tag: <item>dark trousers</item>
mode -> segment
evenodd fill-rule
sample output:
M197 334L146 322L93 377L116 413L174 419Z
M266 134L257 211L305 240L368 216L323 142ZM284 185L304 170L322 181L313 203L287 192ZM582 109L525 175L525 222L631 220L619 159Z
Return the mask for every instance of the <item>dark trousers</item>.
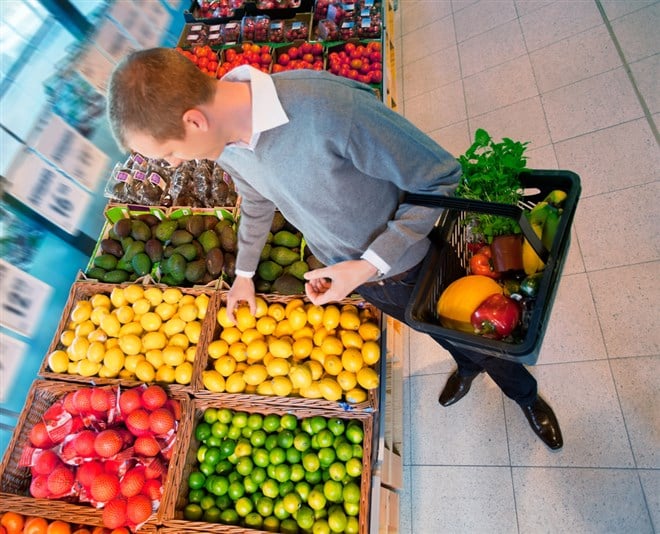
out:
M478 352L455 346L447 340L437 336L431 336L436 342L448 351L457 363L459 375L468 376L485 371L501 389L504 394L522 406L530 403L537 397L537 381L522 364L482 354ZM367 301L385 313L405 324L405 310L421 268L421 264L410 270L400 281L384 280L382 284L366 284L358 287L356 291Z

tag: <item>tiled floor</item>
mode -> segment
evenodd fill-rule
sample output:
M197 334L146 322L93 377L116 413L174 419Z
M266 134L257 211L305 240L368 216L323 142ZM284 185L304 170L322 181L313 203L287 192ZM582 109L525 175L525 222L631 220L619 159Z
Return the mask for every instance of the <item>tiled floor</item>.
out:
M453 360L424 334L407 330L409 352L404 371L404 482L400 512L401 532L420 534L457 533L646 533L660 531L660 209L660 155L657 123L660 116L660 2L633 0L522 1L518 0L399 0L395 20L399 110L456 156L466 150L476 128L485 128L494 136L531 142L528 163L531 168L570 169L581 175L583 191L574 222L571 245L538 364L530 369L539 381L540 392L552 403L562 427L565 443L561 452L551 452L533 435L517 405L505 397L489 378L477 378L468 397L450 408L441 408L436 399L454 365Z

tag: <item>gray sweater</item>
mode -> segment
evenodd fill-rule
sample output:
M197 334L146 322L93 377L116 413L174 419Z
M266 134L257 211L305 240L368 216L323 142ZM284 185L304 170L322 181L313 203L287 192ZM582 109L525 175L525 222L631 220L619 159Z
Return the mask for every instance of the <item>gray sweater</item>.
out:
M227 145L217 162L233 177L238 192L241 196L237 270L255 271L269 230L275 208L279 209L287 220L303 233L310 249L321 262L328 265L351 259L359 259L368 249L390 267L384 277L396 275L414 266L424 257L429 245L427 236L441 213L440 209L400 204L404 191L448 195L454 191L460 175L460 167L455 158L403 117L379 101L368 86L324 72L295 70L272 75L276 91L290 122L262 133L254 150Z

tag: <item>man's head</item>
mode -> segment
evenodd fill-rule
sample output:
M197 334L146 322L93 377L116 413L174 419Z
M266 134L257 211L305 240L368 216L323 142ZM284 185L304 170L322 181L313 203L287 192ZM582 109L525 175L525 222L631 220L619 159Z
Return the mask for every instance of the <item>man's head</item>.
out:
M125 57L116 67L110 79L107 102L108 116L114 137L120 146L127 149L136 149L133 145L136 136L149 139L159 143L182 140L186 137L185 119L187 113L213 101L216 89L216 80L208 75L203 73L189 60L173 49L155 48L133 52Z

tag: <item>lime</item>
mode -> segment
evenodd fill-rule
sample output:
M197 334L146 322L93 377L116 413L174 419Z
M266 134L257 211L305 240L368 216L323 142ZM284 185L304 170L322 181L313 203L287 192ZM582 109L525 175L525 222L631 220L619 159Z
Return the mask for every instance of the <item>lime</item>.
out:
M263 522L263 516L256 512L250 512L245 516L243 521L246 527L259 530L262 528Z
M334 503L338 503L342 501L343 497L342 493L343 489L342 483L334 480L327 480L323 486L323 493L327 500Z
M363 440L364 436L364 432L361 423L354 420L349 422L346 428L345 434L347 439L352 443L357 444L361 444Z
M211 424L211 425L217 421L217 412L215 408L210 407L206 409L205 410L203 414L203 418L206 423Z
M202 472L198 471L194 471L189 474L188 480L188 484L189 488L193 490L197 490L203 488L206 480L206 476Z
M226 437L233 440L236 440L242 436L242 428L236 426L232 424L232 425L229 426Z
M314 488L310 493L307 500L308 505L314 510L321 510L325 508L327 500L324 494L321 490Z
M270 461L269 456L269 452L264 448L254 448L252 454L253 461L255 465L263 468L269 465Z
M354 482L349 482L344 485L342 496L344 501L349 503L356 504L360 503L361 492L360 487Z
M276 466L275 469L274 478L279 482L286 482L290 480L291 470L291 466L285 463L283 463Z
M205 444L209 447L219 447L222 442L222 438L215 436L213 434L208 438L207 438Z
M311 439L309 435L305 432L300 432L295 435L293 443L294 448L300 452L304 452L310 448L311 444Z
M234 466L228 459L222 459L215 467L215 473L219 475L226 475L233 471Z
M201 500L206 494L206 492L204 488L201 488L197 489L191 489L188 494L188 502L191 503L199 503Z
M247 423L247 427L253 430L261 430L263 423L263 416L257 413L253 413L248 416Z
M344 501L343 504L343 509L347 516L358 516L359 514L360 505L357 503L351 503Z
M224 495L227 493L229 486L229 482L227 478L223 476L214 476L209 489L213 495L217 496L216 497Z
M203 511L200 505L196 504L190 503L192 504L188 504L184 507L183 514L185 519L192 521L197 521L201 519L203 515Z
M235 509L227 508L220 513L220 522L231 525L235 525L239 523L240 519L238 514Z
M241 429L241 436L245 438L250 438L253 432L253 429L252 429L247 426L246 426Z
M248 497L241 497L235 501L235 509L237 513L240 517L244 517L248 515L253 509L253 505L252 500Z
M279 484L279 497L283 497L290 493L295 491L295 485L292 481L286 481Z
M326 428L319 431L316 436L317 438L317 443L320 448L324 448L333 446L333 444L335 437L333 433L328 429Z
M347 524L347 519L346 515L342 509L338 508L334 508L333 510L329 512L327 520L330 530L337 533L344 532Z
M226 458L231 455L234 451L236 446L236 442L232 439L225 439L219 447L222 453L222 458ZM208 450L207 453L208 455Z
M271 464L276 465L281 464L286 461L286 454L285 450L279 447L276 447L269 451L269 459Z
M335 417L333 417L327 420L327 428L331 431L334 436L339 436L343 434L345 430L346 425L342 419Z
M266 432L262 429L258 429L253 431L249 439L253 447L262 447L265 443L267 436Z
M309 482L311 484L316 484L321 482L322 480L322 470L318 470L314 472L308 471L306 471L305 476L305 481Z
M252 445L248 439L244 438L240 438L237 443L234 452L235 455L239 458L251 455L252 451Z
M329 466L328 471L329 475L332 480L338 481L342 481L346 474L346 469L344 463L340 462L334 462Z
M353 457L353 445L346 441L344 441L335 446L336 457L343 462L347 461Z
M302 462L303 466L307 472L316 472L320 467L320 462L319 458L316 453L312 452L307 452L302 458Z
M347 521L345 531L344 529L345 534L358 534L359 532L359 522L356 516L351 516L347 518Z
M231 425L241 428L247 426L248 416L247 412L238 411L233 414Z
M353 447L353 456L356 458L362 459L363 455L363 450L362 445L358 444L354 444Z
M212 431L211 429L211 425L205 422L200 422L195 429L195 437L199 442L203 442L205 440L210 436Z
M215 500L216 504L216 507L220 509L220 510L224 510L233 506L233 502L227 494L226 493L223 495L217 496Z
M294 490L301 498L303 502L306 502L312 489L310 484L305 481L299 481L294 485Z
M312 431L311 418L304 418L301 422L301 429L305 432L310 435L314 433Z
M252 495L256 493L259 489L259 483L255 482L249 475L244 477L243 482L244 487L247 494Z
M266 467L266 471L269 478L275 478L275 471L277 466L269 463L270 464Z
M335 461L336 457L335 449L331 447L326 447L319 450L317 454L319 459L320 465L323 468L327 468Z
M296 416L292 414L285 414L281 416L280 424L282 428L289 430L295 430L298 425L298 420Z
M269 451L276 447L277 445L277 435L275 434L269 434L266 439L264 444L265 448Z
M298 525L295 519L291 518L286 518L281 521L280 526L280 532L283 534L298 534L299 530Z
M235 467L236 471L245 477L251 473L254 466L253 461L250 456L242 456L238 461Z
M330 528L326 519L319 519L315 521L315 522L312 528L312 534L331 534Z
M277 441L280 448L286 449L290 448L293 444L294 438L294 434L291 430L285 429L280 431L277 435Z
M296 491L286 494L282 499L283 506L289 514L295 514L302 504L302 500Z
M304 530L310 530L314 523L314 511L309 507L304 505L296 512L296 521L299 527Z
M212 448L208 448L204 457L204 463L208 463L214 467L222 458L223 454L220 448L214 447L210 447Z
M261 486L261 490L264 496L274 499L279 496L279 484L274 479L268 478L270 479L265 480Z
M312 434L316 434L327 427L327 421L325 417L321 416L313 416L310 421L311 425Z
M243 477L238 473L236 471L232 470L227 474L230 484L234 482L241 481Z
M226 437L229 427L227 424L216 420L211 427L211 434L217 437L222 438Z
M346 472L349 476L354 477L359 477L362 472L362 461L359 459L354 457L347 461L345 465L346 465Z
M203 510L207 510L213 507L215 507L215 500L213 496L211 495L205 495L201 500L199 504L202 509Z
M295 464L291 465L291 472L290 479L292 482L296 482L303 481L306 473L304 467L299 462Z
M205 461L200 464L199 465L199 470L207 477L215 473L215 466Z
M290 516L290 514L284 506L283 499L281 498L276 500L274 504L273 513L276 517L282 521ZM281 523L280 528L281 530Z
M302 453L296 449L292 447L287 449L286 450L286 460L289 464L294 465L300 463L302 455Z
M222 423L227 424L231 423L233 416L233 411L228 408L220 408L216 410L216 416L218 421Z
M259 514L265 518L271 515L273 511L273 499L268 497L263 496L258 499L256 505L256 509Z
M278 518L273 515L264 518L263 522L262 529L268 532L279 532L280 522Z
M260 485L265 481L267 476L266 471L263 467L255 466L250 474L250 478L259 485Z
M267 432L274 432L278 430L280 426L281 422L281 417L275 414L268 414L263 420L262 428Z

